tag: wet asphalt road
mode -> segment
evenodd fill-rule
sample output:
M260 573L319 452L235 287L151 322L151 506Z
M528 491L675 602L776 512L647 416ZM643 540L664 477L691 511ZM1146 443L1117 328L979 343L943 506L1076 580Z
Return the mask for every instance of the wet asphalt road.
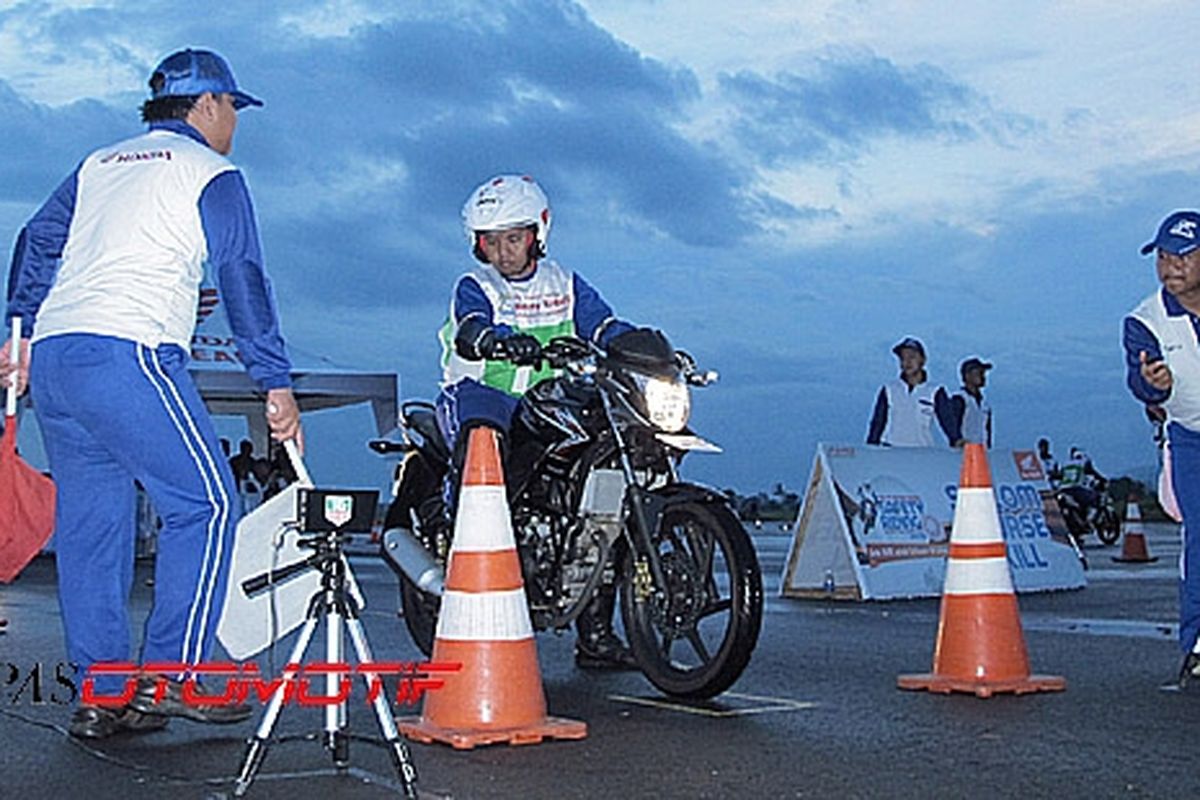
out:
M762 638L750 666L732 690L709 704L671 704L636 673L583 673L571 661L572 637L543 634L537 640L550 714L587 721L590 735L583 741L516 747L501 744L462 752L442 745L412 745L423 797L472 798L875 798L962 797L1148 798L1193 796L1200 791L1200 771L1192 763L1200 694L1169 694L1157 689L1179 666L1174 636L1178 544L1173 526L1147 525L1152 564L1114 564L1119 548L1088 547L1090 584L1084 590L1020 596L1023 625L1033 671L1067 677L1065 693L980 698L899 691L896 675L930 669L939 605L937 599L872 603L785 600L778 597L779 577L791 536L778 530L754 532L768 595ZM51 558L41 558L11 586L0 587L0 661L7 673L0 704L0 797L227 798L255 721L220 729L177 720L161 733L82 746L63 734L69 712L44 685L40 703L33 697L28 673L40 663L44 676L63 660ZM396 797L395 777L385 752L373 741L352 742L349 773L337 775L319 744L303 737L320 731L321 715L312 709L287 708L276 731L286 738L272 745L249 798ZM366 630L377 659L418 659L395 614L395 582L376 559L356 556L351 561L367 596ZM372 740L379 734L369 707L351 702L351 728ZM135 620L141 622L149 600L148 566L143 563L135 596Z

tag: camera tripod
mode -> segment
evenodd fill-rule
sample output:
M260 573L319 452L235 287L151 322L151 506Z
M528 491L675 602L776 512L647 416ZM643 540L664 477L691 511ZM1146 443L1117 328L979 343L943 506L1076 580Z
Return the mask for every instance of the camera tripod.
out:
M323 746L330 751L336 768L340 771L349 767L348 701L342 694L347 676L333 668L344 663L344 631L349 633L359 665L375 663L359 614L358 603L349 588L349 569L342 547L346 530L366 517L368 529L379 493L301 489L298 502L302 529L301 545L315 550L308 558L244 581L243 587L250 596L309 569L321 571L321 588L312 596L304 623L283 672L281 684L275 689L253 737L248 742L246 754L234 786L234 797L244 797L266 756L269 741L303 657L319 624L324 620L326 629L325 664L332 669L325 673L326 698L342 698L340 702L324 704ZM379 675L362 674L373 697L371 704L406 798L416 800L417 775L407 744L399 732L385 693L372 685ZM332 515L337 522L329 522L331 505L341 512Z

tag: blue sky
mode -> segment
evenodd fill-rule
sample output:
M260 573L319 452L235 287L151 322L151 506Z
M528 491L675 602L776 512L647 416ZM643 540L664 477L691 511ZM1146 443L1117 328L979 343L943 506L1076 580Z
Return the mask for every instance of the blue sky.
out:
M1193 41L1200 8L1189 2L1011 2L913 3L906 0L773 0L744 4L683 0L515 0L511 2L305 2L230 4L200 16L185 2L45 2L5 3L0 16L0 239L8 247L26 218L88 150L139 130L137 111L149 71L164 54L186 45L223 52L244 87L267 102L241 114L233 156L250 181L287 336L297 364L400 372L405 397L432 397L438 375L436 336L455 277L471 264L458 213L471 188L498 171L528 172L543 184L555 209L550 254L588 277L624 317L660 327L723 379L694 397L694 425L727 452L689 459L684 472L704 482L746 490L804 483L817 441L862 442L876 388L897 371L890 345L909 333L925 340L932 380L957 387L957 363L975 353L995 363L988 386L999 446L1028 447L1045 434L1062 455L1072 443L1087 448L1102 471L1116 474L1154 464L1149 426L1123 385L1120 317L1155 286L1152 263L1136 253L1168 211L1200 205L1200 57ZM361 445L370 433L366 409L309 420L313 472L318 479L372 483L383 471Z

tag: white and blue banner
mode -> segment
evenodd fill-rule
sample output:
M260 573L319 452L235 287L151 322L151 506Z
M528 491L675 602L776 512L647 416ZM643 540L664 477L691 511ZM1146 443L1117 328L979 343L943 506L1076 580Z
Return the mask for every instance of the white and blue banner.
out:
M819 444L781 582L782 597L834 597L850 599L883 599L941 596L962 457L958 450ZM993 450L988 452L992 484L1016 592L1083 588L1087 584L1081 561L1072 545L1034 450Z

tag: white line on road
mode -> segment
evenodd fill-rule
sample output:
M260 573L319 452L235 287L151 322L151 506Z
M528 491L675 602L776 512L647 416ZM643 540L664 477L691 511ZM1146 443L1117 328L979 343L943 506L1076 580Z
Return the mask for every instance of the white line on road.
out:
M814 702L793 700L788 698L758 696L731 692L725 692L720 697L720 702L743 700L756 704L741 708L715 708L652 698L638 697L616 694L609 695L609 699L614 701L646 706L662 710L674 711L712 717L731 717L773 712L799 711L819 706ZM711 705L719 701L704 701Z
M1059 617L1042 617L1038 615L1022 615L1022 625L1025 630L1068 633L1102 636L1163 639L1174 640L1178 635L1178 625L1169 622L1146 620L1065 618Z

